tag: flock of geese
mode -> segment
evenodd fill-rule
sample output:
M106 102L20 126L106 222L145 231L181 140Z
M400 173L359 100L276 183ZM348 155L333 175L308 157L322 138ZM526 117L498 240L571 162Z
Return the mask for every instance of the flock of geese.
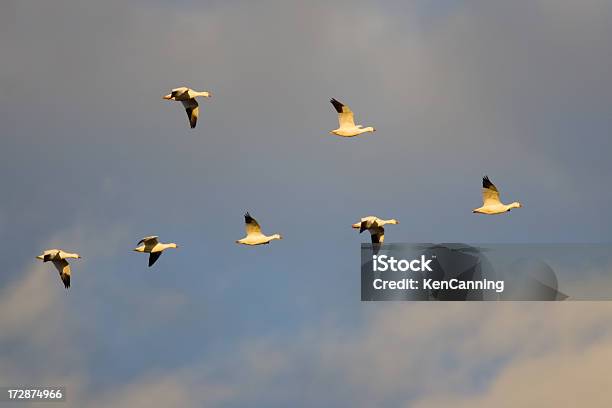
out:
M473 213L492 215L505 213L511 210L522 206L518 201L507 204L501 203L499 191L486 175L482 181L482 195L483 203L481 207L474 209ZM195 98L200 97L210 98L213 93L206 91L198 91L185 87L180 87L171 90L163 99L181 102L185 109L192 129L196 127L199 114L199 105ZM356 125L353 112L348 106L333 98L330 101L338 114L339 127L329 133L343 137L353 137L377 130L371 126L365 127L361 125ZM48 249L36 258L46 262L52 262L58 271L65 288L70 288L71 269L67 259L80 259L81 255L58 249ZM283 239L280 234L265 235L262 231L259 223L248 212L244 215L246 236L236 241L237 244L252 246L268 244L272 241ZM374 216L366 216L351 226L361 233L368 230L373 244L384 244L384 226L399 224L397 219L384 219ZM151 267L159 258L165 250L179 247L176 243L161 243L158 236L148 236L139 241L134 251L149 254L148 266Z

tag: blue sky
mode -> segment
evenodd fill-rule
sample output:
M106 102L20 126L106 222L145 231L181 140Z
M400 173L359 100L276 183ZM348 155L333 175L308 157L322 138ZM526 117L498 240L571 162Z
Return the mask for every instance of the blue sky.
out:
M4 191L0 206L1 255L6 265L0 276L0 383L65 383L73 393L69 406L146 406L143 393L168 406L442 406L446 398L465 399L466 406L495 404L549 360L562 365L583 354L587 379L612 344L612 334L601 328L612 316L606 303L574 306L361 304L359 300L359 244L364 239L349 227L362 216L373 214L402 222L386 234L389 242L609 242L611 194L608 187L612 93L611 4L599 1L342 2L123 2L12 0L0 4L0 121L3 125L0 154ZM480 178L488 173L507 201L520 200L525 207L502 217L477 217L470 212L480 204ZM170 88L182 85L213 92L213 98L202 102L199 126L191 131L181 107L160 99ZM359 122L377 127L377 133L347 141L327 134L337 124L330 97L349 103ZM56 246L81 253L85 259L74 262L71 290L64 292L53 268L34 261L42 249ZM243 213L248 209L268 233L281 232L286 239L261 248L240 248L233 242L243 235ZM181 246L149 269L143 256L130 251L141 237L152 233ZM499 343L500 320L518 336ZM540 327L549 328L534 340L527 334ZM395 357L379 357L381 348L396 352ZM560 367L556 386L568 380ZM514 370L527 370L529 375L513 376ZM435 383L418 376L437 375Z

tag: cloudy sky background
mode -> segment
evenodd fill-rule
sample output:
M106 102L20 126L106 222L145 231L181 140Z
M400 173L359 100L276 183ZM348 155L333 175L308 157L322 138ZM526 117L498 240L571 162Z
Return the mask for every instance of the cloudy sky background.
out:
M546 401L569 405L610 406L607 365L612 355L612 306L605 303L541 304L363 304L359 302L359 243L368 237L357 235L349 225L369 213L402 221L388 231L388 242L610 242L612 194L609 186L612 116L612 3L603 0L447 1L146 1L10 0L0 3L0 168L4 185L0 208L0 254L4 263L0 278L0 385L66 384L71 407L144 407L149 405L190 407L379 406L436 407L452 404L469 407L541 405ZM520 200L525 207L502 217L475 217L469 211L480 204L480 179L486 172L499 187L505 200ZM198 129L190 131L183 108L160 99L168 89L183 84L215 93L202 107ZM362 124L376 126L377 133L350 141L327 134L337 123L330 96L349 104ZM65 292L53 268L36 262L33 257L49 246L80 252L85 259L73 263L73 287ZM233 243L243 235L243 212L248 210L260 221L266 233L281 232L286 238L264 248L241 248ZM139 239L152 233L181 245L148 270L145 257L130 251Z

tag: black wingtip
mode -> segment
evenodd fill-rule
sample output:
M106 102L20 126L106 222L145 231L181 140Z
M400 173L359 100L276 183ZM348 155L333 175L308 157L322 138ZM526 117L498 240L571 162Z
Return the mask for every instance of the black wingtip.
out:
M494 185L493 184L487 175L485 175L482 180L483 184L483 188L488 188Z
M148 266L150 267L154 264L155 264L163 252L153 252L149 254Z
M244 216L245 220L245 221L247 224L250 223L254 220L252 216L251 216L249 212L246 212Z
M186 108L186 112L188 117L191 129L193 129L196 127L197 123L197 112L195 116L193 111L197 109L197 105L195 108Z
M344 105L340 102L334 98L331 98L330 101L338 113L342 113L342 110Z

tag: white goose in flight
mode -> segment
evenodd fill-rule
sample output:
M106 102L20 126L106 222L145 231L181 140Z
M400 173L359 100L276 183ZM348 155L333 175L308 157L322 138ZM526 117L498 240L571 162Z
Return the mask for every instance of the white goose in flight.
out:
M373 244L384 244L384 225L391 224L399 224L399 220L393 219L386 220L373 216L368 216L366 217L362 217L360 221L352 225L352 228L359 229L360 234L367 229L371 234L371 239Z
M199 111L199 106L195 98L198 97L211 97L212 93L205 91L201 92L185 87L179 87L172 90L170 94L163 96L163 99L169 100L180 101L186 110L190 125L192 129L196 127Z
M51 261L59 273L59 275L66 289L70 288L70 283L71 271L69 263L68 264L67 259L71 258L76 259L81 259L80 255L76 253L72 253L66 252L60 249L50 249L45 251L40 255L35 258L42 260L43 262L47 262Z
M270 236L266 236L261 232L261 228L257 221L247 212L244 216L245 220L245 224L246 236L241 239L236 241L236 243L246 245L256 245L269 244L273 240L279 240L283 237L279 234L274 234Z
M375 128L371 127L364 127L360 125L355 125L354 119L354 115L350 108L337 100L333 98L330 101L338 113L339 128L331 131L329 133L344 137L353 137L368 132L376 132Z
M491 182L486 174L483 178L482 187L483 205L480 207L473 210L473 213L488 214L488 215L501 214L509 211L514 208L521 208L522 204L519 202L513 202L509 204L503 204L500 200L500 195L498 190L495 185Z
M148 266L151 267L157 260L161 255L163 251L169 248L178 248L178 245L174 243L167 243L167 244L159 242L158 236L149 236L140 240L137 247L133 251L144 253L150 253L149 257Z

